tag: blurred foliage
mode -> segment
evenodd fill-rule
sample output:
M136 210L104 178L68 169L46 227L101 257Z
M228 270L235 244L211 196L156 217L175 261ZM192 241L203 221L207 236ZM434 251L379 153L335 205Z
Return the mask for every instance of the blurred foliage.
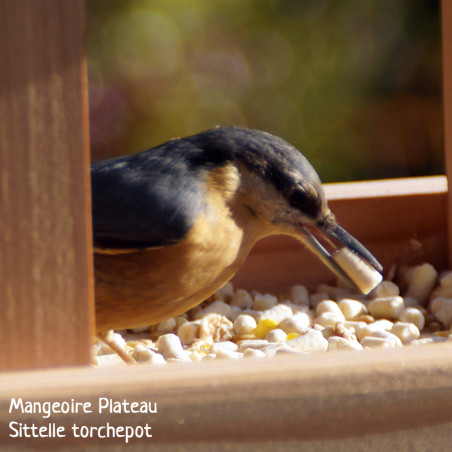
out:
M90 0L86 2L88 18L88 49L92 151L94 160L145 149L177 136L193 134L216 125L236 124L262 129L278 135L295 145L310 159L324 181L333 181L443 173L440 39L439 28L439 4L437 0L222 0Z

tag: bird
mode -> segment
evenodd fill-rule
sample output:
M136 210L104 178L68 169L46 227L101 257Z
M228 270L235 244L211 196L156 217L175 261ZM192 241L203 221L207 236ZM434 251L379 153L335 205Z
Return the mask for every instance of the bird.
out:
M260 130L236 126L218 126L191 136L178 138L141 152L91 163L92 212L95 280L95 323L98 336L108 342L108 331L144 327L183 313L201 303L229 281L239 269L256 242L270 235L287 235L296 238L312 251L335 273L352 284L349 278L333 260L325 247L340 244L350 249L378 271L382 271L382 266L366 248L340 225L329 208L319 176L303 154L282 138Z

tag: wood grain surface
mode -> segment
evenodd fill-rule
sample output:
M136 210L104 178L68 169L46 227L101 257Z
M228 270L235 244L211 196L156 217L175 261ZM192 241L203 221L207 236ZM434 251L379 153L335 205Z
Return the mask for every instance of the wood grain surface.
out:
M0 319L0 341L3 345L0 355L0 370L89 363L92 326L92 271L90 246L91 236L88 175L88 127L85 60L84 55L84 2L80 0L28 0L20 1L0 0L0 7L0 153L0 301L2 308Z
M119 438L73 438L72 425L100 426L105 425L151 426L153 437L130 440L134 450L204 450L255 450L258 446L264 450L329 450L377 450L383 446L385 450L448 450L452 425L452 343L387 350L356 352L337 352L260 360L226 361L158 367L139 365L132 368L100 369L65 369L0 375L0 435L4 448L27 446L27 450L63 450L65 446L78 450L115 450L113 446L124 447L124 440ZM24 401L55 402L73 399L78 402L89 402L92 413L66 414L53 414L46 420L39 414L21 414L20 410L9 411L12 397L22 397ZM9 437L9 423L13 421L46 426L49 422L65 426L66 438L28 440ZM106 397L116 401L156 402L156 414L117 414L99 410L99 397Z
M452 177L452 2L448 0L442 0L441 4L442 8L442 47L443 57L442 61L443 67L443 97L444 127L445 157L446 175L450 181ZM448 197L448 252L449 264L452 265L452 197Z

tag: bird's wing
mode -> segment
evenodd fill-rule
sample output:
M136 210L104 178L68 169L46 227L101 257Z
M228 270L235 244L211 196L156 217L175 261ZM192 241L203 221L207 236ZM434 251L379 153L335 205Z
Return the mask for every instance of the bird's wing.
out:
M137 249L162 246L176 243L183 239L193 225L197 216L203 210L203 194L204 186L199 175L194 173L182 155L171 155L171 149L167 146L154 149L130 156L93 163L91 169L93 229L94 247L115 250Z

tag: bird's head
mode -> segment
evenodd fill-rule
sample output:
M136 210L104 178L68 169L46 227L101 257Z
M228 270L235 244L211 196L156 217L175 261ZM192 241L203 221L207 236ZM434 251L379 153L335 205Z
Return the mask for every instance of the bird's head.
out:
M356 239L338 224L334 215L330 210L318 175L307 159L295 148L281 138L256 130L237 127L211 129L209 142L215 149L230 155L239 175L239 187L237 191L237 197L240 201L243 212L260 224L264 235L282 234L293 236L300 240L324 262L336 274L356 287L352 280L332 258L328 249L334 250L344 246L360 257L378 271L382 271L382 267L372 254Z

